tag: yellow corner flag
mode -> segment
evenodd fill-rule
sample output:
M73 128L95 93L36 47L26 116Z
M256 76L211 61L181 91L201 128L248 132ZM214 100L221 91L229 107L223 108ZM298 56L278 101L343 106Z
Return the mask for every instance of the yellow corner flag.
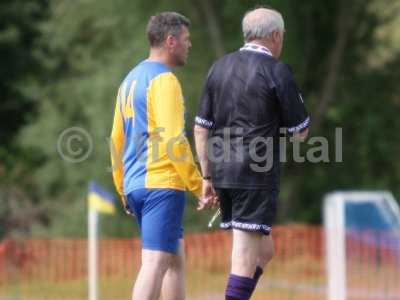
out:
M94 181L91 181L89 185L88 204L90 209L93 209L99 212L110 214L113 214L115 211L115 204L114 206L115 199L112 194L104 189Z

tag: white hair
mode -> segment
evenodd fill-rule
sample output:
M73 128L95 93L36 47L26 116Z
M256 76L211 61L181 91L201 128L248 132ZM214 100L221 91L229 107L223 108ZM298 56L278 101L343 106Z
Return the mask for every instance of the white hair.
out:
M284 21L282 15L278 11L270 9L264 8L260 8L247 12L243 18L242 23L242 28L245 42L248 42L255 39L260 39L265 38L270 36L272 32L276 31L283 32L284 30Z

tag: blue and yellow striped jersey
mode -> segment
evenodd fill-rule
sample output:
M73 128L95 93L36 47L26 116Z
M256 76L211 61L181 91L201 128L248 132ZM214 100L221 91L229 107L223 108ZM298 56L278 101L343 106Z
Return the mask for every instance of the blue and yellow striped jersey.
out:
M159 62L145 60L136 66L124 79L119 89L116 103L113 126L111 136L111 155L113 170L113 177L116 188L120 195L126 195L135 189L146 188L167 188L181 190L189 190L199 197L201 193L201 177L193 158L190 146L184 134L184 101L179 81L166 65Z

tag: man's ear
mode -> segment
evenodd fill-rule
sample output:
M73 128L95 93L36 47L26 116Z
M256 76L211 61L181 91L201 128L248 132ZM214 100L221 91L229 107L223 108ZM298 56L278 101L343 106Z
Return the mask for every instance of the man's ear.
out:
M176 40L174 36L172 35L168 35L166 39L165 40L165 46L169 49L175 46L176 42Z
M276 30L272 32L272 38L274 42L276 42L280 40L280 32L277 30Z

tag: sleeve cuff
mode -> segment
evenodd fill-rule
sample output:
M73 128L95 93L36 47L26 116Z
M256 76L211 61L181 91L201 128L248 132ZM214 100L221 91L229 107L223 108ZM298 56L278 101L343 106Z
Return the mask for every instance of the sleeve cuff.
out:
M308 127L310 123L310 117L307 117L303 122L296 126L292 127L291 127L287 129L289 133L296 133L300 132L304 129Z
M212 121L208 120L205 119L198 116L196 116L195 119L195 124L199 126L207 129L211 129L213 127L214 123Z

